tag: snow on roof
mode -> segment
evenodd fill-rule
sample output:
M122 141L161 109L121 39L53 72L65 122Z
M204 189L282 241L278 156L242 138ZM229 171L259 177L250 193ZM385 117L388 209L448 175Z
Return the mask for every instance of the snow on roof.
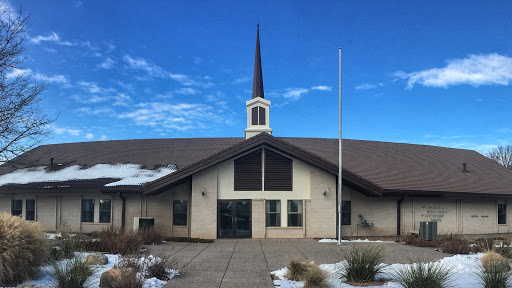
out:
M24 184L46 182L61 182L75 180L86 180L106 178L120 179L109 183L104 186L140 185L157 179L170 174L177 170L174 165L170 165L152 170L142 168L140 164L97 164L89 168L81 169L80 165L75 165L56 171L48 171L46 166L42 166L31 168L20 169L10 173L0 176L0 186L8 184Z

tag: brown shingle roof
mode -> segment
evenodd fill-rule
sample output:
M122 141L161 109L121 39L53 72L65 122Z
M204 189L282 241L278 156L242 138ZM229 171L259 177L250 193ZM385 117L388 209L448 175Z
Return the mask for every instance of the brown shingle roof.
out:
M500 194L512 193L512 172L497 164L475 151L432 146L346 139L344 143L343 165L345 170L370 183L386 194L424 191L428 193L441 192L454 192ZM49 165L49 159L53 157L55 163L62 163L67 166L76 164L90 166L100 163L135 163L143 165L149 169L163 165L174 164L181 170L243 142L245 138L176 138L174 139L147 139L92 142L45 145L34 149L15 159L16 164L0 166L0 174L5 174L16 168L25 167L27 163L31 166ZM272 137L317 157L336 166L338 161L338 139ZM462 163L467 163L468 173L462 172Z

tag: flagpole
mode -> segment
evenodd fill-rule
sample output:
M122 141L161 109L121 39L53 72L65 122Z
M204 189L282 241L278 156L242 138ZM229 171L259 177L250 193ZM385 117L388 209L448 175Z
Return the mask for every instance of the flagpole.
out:
M339 221L338 230L338 245L341 245L342 229L342 171L342 109L341 86L341 47L339 47L339 160L338 183L338 223Z

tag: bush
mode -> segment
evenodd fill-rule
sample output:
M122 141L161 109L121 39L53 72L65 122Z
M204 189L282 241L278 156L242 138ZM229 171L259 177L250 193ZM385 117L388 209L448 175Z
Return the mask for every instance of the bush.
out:
M353 245L349 251L345 256L346 263L344 265L345 270L341 275L349 282L364 283L374 281L376 275L386 266L382 263L384 259L384 250L383 246L375 245Z
M157 279L166 281L169 280L169 273L173 270L177 269L177 261L169 256L161 256L163 255L157 257L149 256L140 259L143 261L143 272L145 277L149 278L156 277Z
M440 240L441 243L439 247L444 253L453 254L468 254L472 251L469 245L470 244L468 240L464 239L461 238L454 235L450 235L442 238Z
M148 230L141 230L137 233L141 238L142 244L146 245L150 245L159 244L163 241L163 236L157 231L153 228L152 228Z
M488 251L480 258L483 267L486 271L492 268L493 269L500 269L504 271L509 271L511 270L509 261L501 255L497 253L492 251Z
M497 253L508 259L512 259L512 246L508 245L504 245L500 247L496 247L495 249Z
M428 241L420 239L417 235L408 235L403 237L402 236L401 241L404 243L408 245L420 247L437 247L438 243L439 245L438 241Z
M287 271L285 275L286 278L293 281L303 281L305 275L308 271L310 267L310 265L306 263L299 258L293 258L289 259L287 266L286 264Z
M303 278L304 284L303 288L326 288L330 287L327 281L327 276L325 272L320 269L317 265L312 265L308 271L304 274Z
M55 283L58 287L65 288L80 288L84 287L87 283L88 279L94 272L94 270L91 266L87 265L85 259L82 257L76 257L70 260L64 261L59 263L53 262L47 272L53 279Z
M34 223L30 223L8 213L0 213L0 286L14 286L39 274L40 268L47 258L47 248L46 241L42 232L38 224Z
M98 233L98 238L92 238L89 236L83 235L79 236L75 239L75 243L82 249L86 251L93 251L104 252L114 254L121 254L123 255L139 253L140 248L142 244L142 238L137 234L129 232L125 232L115 229L107 229Z
M487 268L482 267L477 275L484 286L484 288L504 288L509 287L509 280L512 274L512 271L505 271L502 266L499 262L492 262L487 265Z
M420 263L422 262L404 266L389 273L390 276L404 288L439 288L450 287L452 282L453 271L451 267L442 264L438 262Z
M138 274L136 269L129 269L123 276L118 284L118 287L129 288L142 288L144 283L144 278Z

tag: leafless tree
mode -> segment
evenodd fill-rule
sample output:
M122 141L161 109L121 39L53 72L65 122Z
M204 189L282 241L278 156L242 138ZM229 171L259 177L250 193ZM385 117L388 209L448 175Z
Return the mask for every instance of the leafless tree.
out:
M39 83L29 77L23 65L26 58L23 43L25 39L29 18L22 15L21 11L15 12L7 5L0 1L0 162L8 160L22 153L31 149L46 139L50 134L49 126L54 120L44 113L39 104L41 100L40 95L47 87L46 83Z
M486 156L491 159L509 169L512 170L512 145L507 145L509 146L499 146L490 150L484 154Z

